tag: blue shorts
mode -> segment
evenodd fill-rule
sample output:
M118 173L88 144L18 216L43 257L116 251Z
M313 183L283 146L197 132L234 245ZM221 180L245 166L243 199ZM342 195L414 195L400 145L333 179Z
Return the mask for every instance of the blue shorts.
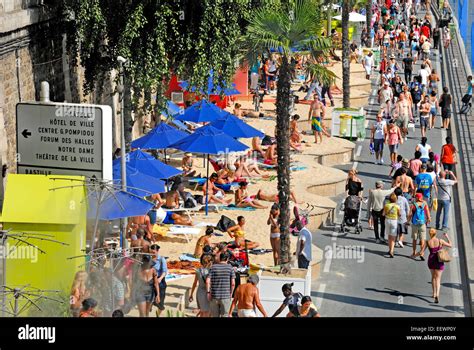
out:
M169 211L166 214L166 216L163 221L162 223L165 224L169 224L173 225L175 223L173 219L172 218L173 212Z
M432 107L430 111L430 112L433 117L437 115L437 109L436 107Z
M383 151L384 143L384 139L374 139L374 151L377 152L381 152Z
M424 128L428 127L428 121L429 117L420 117L420 126L422 127L426 127Z

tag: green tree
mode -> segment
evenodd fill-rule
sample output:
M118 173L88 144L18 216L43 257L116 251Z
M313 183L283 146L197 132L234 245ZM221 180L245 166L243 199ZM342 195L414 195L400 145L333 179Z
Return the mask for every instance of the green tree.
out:
M206 87L211 67L216 73L213 77L215 83L230 82L236 67L237 41L241 35L250 9L256 6L248 7L250 0L237 0L233 1L219 0L183 1L150 0L62 0L60 8L63 28L68 33L68 41L71 57L80 57L82 65L85 69L85 83L86 93L100 88L101 82L110 77L111 70L118 68L117 56L121 55L129 61L125 71L126 85L125 105L126 143L130 144L132 124L131 110L150 109L153 104L158 111L165 107L166 100L164 94L172 73L177 73L199 89ZM152 101L154 94L157 98Z
M321 3L316 0L297 0L283 3L276 3L272 6L255 10L250 18L246 34L242 40L242 47L246 62L255 62L258 56L269 53L273 50L277 51L281 59L281 64L279 70L279 78L277 84L277 136L277 146L278 162L277 171L280 212L279 222L281 235L281 263L283 271L288 271L291 256L290 249L289 223L290 217L289 207L290 181L289 116L291 79L291 69L290 64L293 54L292 49L309 50L314 59L307 69L321 81L333 81L335 78L334 74L325 68L315 63L318 55L326 54L332 45L329 40L320 36L322 29L322 19L324 15L321 10Z

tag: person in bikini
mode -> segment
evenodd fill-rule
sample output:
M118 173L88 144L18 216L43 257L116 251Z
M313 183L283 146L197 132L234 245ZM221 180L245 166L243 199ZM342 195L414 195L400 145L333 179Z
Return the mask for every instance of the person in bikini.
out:
M218 188L215 184L216 180L217 182L218 177L217 173L213 173L203 186L203 193L205 198L206 196L206 189L208 189L208 202L211 203L217 203L227 205L231 203L233 199L226 199L225 196L225 192L221 189Z
M292 116L292 119L290 123L290 136L291 140L295 143L301 143L301 137L300 133L298 129L298 121L300 118L300 116L296 114Z
M237 220L238 224L227 229L227 233L229 234L231 238L233 238L235 242L235 246L239 248L243 248L252 249L259 247L259 243L250 241L245 239L245 228L244 230L245 222L245 218L242 216L238 216Z
M236 207L241 207L239 208L247 207L251 207L259 209L266 209L267 207L261 204L256 200L256 196L249 196L247 189L248 183L243 181L239 183L240 188L236 191L235 196L235 203Z
M280 228L278 222L278 218L280 214L280 209L277 203L273 204L267 221L267 225L270 225L270 239L273 255L274 263L276 267L279 264L280 240Z
M173 186L170 191L165 194L165 204L162 205L163 208L168 209L174 209L179 208L180 204L179 201L180 197L178 192L177 190L177 186Z
M193 170L194 162L194 160L192 156L192 153L185 153L185 155L182 160L182 166L183 172L184 170L183 176L188 177L192 177L196 175L196 170Z
M229 166L218 171L218 178L216 182L216 183L221 184L228 184L234 182L235 178L236 178L235 173L235 166L229 165L227 165Z
M275 143L270 146L267 149L265 153L265 157L264 164L269 165L276 165L277 163L277 153L276 149L277 147L276 143Z
M244 157L240 157L235 161L234 165L236 170L235 171L235 180L240 179L244 177L265 177L269 174L266 174L262 173L258 167L258 165L250 160L250 162Z
M205 234L205 235L199 237L195 247L194 256L195 258L199 258L202 256L204 247L206 246L210 246L211 248L215 248L217 245L217 243L213 243L211 242L211 238L214 234L214 229L211 227L207 227Z
M262 191L264 190L259 190L256 196L256 199L261 200L277 203L279 203L279 199L278 194L267 194ZM290 190L290 200L297 204L302 204L302 202L298 202L296 198L295 194L293 190Z

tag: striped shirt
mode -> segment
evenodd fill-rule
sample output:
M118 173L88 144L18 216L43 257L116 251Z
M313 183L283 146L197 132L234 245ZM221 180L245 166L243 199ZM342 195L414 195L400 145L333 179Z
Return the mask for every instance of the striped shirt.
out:
M232 266L228 264L223 264L217 263L212 266L209 273L208 278L210 278L211 290L211 295L213 299L219 299L219 300L231 298L231 281L235 278L235 274L234 270Z

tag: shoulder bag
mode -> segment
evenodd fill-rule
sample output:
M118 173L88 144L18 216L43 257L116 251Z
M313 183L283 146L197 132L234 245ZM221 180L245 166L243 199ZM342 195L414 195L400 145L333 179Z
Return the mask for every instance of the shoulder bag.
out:
M451 258L447 250L448 249L442 249L437 252L437 257L439 262L442 263L450 262L451 260ZM441 241L439 241L439 247L441 247Z

